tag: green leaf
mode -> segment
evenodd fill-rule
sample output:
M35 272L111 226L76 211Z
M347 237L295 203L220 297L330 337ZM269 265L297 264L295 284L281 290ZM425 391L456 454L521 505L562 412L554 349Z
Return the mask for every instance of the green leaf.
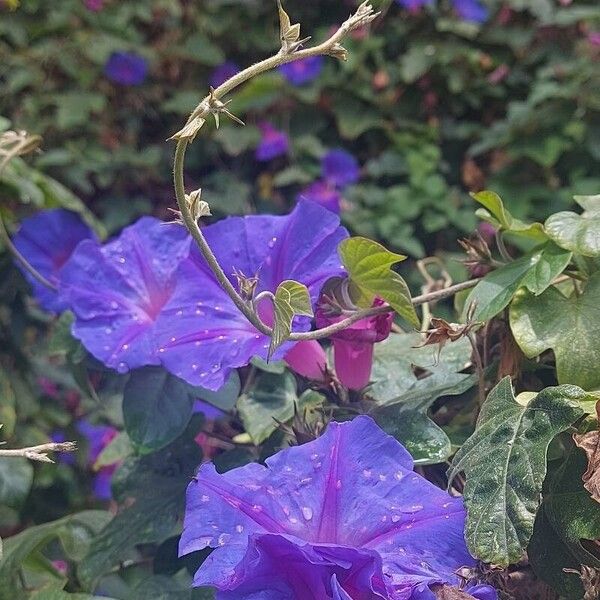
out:
M579 254L592 257L600 256L600 195L593 196L575 196L574 198L584 210L581 215L570 211L559 212L549 217L544 224L549 237L558 245Z
M28 459L20 458L5 457L0 459L0 504L19 509L29 494L30 489L33 482L33 467Z
M565 569L579 571L582 564L600 569L600 560L597 554L593 554L582 544L582 540L593 540L600 539L600 506L582 486L582 476L587 466L587 462L582 452L573 447L571 451L552 476L543 497L542 505L535 522L534 531L528 549L528 559L536 574L567 600L579 600L585 596L581 580L577 573L565 572Z
M201 452L194 440L181 438L165 450L139 458L128 458L115 474L112 482L115 499L121 503L127 501L127 505L107 525L93 541L89 551L79 566L78 574L81 581L88 586L117 565L131 557L132 551L137 544L161 542L174 532L184 509L185 490L201 459Z
M119 432L99 454L93 466L94 469L99 469L103 467L113 465L122 461L133 454L134 449L126 432Z
M485 321L490 319L502 311L509 304L520 287L525 286L536 294L541 294L566 267L570 261L572 254L556 246L551 241L530 252L524 256L501 267L489 273L475 286L466 299L462 316L464 320L472 303L476 304L474 319Z
M546 241L547 236L541 223L536 223L528 224L518 219L514 218L510 212L506 209L499 195L491 191L484 191L476 193L470 193L471 197L485 207L477 211L478 216L500 229L519 235L532 238L538 241Z
M277 428L277 421L286 422L293 418L295 411L322 403L323 399L321 395L309 390L298 397L297 394L295 377L288 371L281 375L264 372L258 376L256 384L238 399L238 410L245 429L257 446L268 438Z
M74 560L79 560L87 550L93 535L101 529L110 518L110 513L103 511L84 511L55 521L36 526L30 526L21 533L4 540L4 552L2 562L0 562L0 599L16 598L22 589L21 580L19 576L19 570L28 557L42 549L54 539L58 539L69 557Z
M123 414L125 427L129 438L145 452L156 450L168 445L184 431L191 418L194 400L198 397L197 389L159 367L146 367L133 371L124 389L123 404Z
M550 387L541 391L525 406L516 401L510 379L506 377L491 391L483 405L475 431L456 454L449 470L450 481L463 470L465 474L464 500L467 508L466 537L470 552L480 560L503 566L519 561L531 536L546 470L547 449L553 437L570 426L583 412L578 402L587 395L582 389L575 386Z
M233 409L239 396L241 387L240 378L238 373L235 369L229 376L222 387L218 390L214 391L202 388L196 388L197 395L196 397L224 411L228 411Z
M277 348L288 339L292 329L292 323L295 316L305 316L312 317L313 313L309 291L303 284L292 280L285 280L278 287L275 293L274 301L274 323L269 352L269 358Z
M597 366L600 362L600 273L596 273L589 280L582 294L565 297L556 287L551 287L537 298L524 289L517 294L510 309L510 326L516 341L526 356L532 358L549 349L553 349L556 359L558 382L578 385L587 390L591 390L600 387L600 371Z
M406 256L388 251L385 247L378 243L363 237L352 237L341 242L337 249L341 260L349 275L351 282L357 289L359 293L357 304L364 309L370 307L375 297L379 297L386 301L397 313L415 327L419 327L419 320L412 304L410 292L403 278L390 267L396 263L404 260Z
M446 433L429 418L427 411L439 396L462 394L476 383L476 376L457 372L469 365L472 351L469 341L464 338L448 344L440 351L433 345L419 347L423 340L419 334L392 334L389 338L375 346L372 378L373 383L368 394L380 405L370 413L385 431L393 435L406 446L417 464L433 464L442 462L450 456L452 448ZM414 371L416 365L430 374L418 379Z

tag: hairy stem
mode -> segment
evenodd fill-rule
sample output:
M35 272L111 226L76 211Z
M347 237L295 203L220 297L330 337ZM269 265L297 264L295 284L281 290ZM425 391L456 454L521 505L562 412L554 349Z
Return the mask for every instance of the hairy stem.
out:
M76 450L76 446L75 442L52 442L50 443L19 449L4 449L0 448L0 457L22 457L33 461L51 463L55 462L46 454L49 452L72 452Z

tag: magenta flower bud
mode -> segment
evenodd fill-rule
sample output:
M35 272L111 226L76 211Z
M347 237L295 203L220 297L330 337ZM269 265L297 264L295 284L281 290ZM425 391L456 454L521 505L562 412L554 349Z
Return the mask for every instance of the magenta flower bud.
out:
M341 383L349 389L359 390L363 388L369 383L373 359L373 348L375 343L382 341L389 336L393 320L392 312L360 320L342 331L331 336L334 349L334 361L336 373ZM333 316L327 315L324 309L319 307L316 314L317 327L322 328L343 320L344 316ZM378 306L384 303L377 298L372 306Z
M486 243L490 244L494 240L496 233L496 228L491 224L487 222L481 222L477 227L478 232Z
M327 366L327 360L325 352L321 345L315 340L307 340L299 342L295 345L285 354L284 359L290 368L297 373L302 376L315 381L324 381L324 376Z

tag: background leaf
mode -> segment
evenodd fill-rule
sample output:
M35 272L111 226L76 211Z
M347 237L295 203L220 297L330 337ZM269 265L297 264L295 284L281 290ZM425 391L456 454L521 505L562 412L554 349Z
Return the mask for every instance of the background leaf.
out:
M466 537L469 548L473 555L484 561L503 566L520 560L532 533L546 470L546 458L548 446L555 435L564 430L584 413L577 401L587 394L577 386L560 386L543 389L526 407L516 402L510 378L506 377L491 391L483 405L474 434L467 440L454 457L449 473L450 481L463 470L466 478L464 497L467 510Z

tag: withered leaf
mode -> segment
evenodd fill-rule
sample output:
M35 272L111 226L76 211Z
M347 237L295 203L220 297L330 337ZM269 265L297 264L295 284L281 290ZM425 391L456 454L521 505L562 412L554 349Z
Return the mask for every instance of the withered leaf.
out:
M596 411L598 419L598 429L589 432L584 434L574 434L573 438L577 446L585 452L588 460L588 466L582 477L585 489L590 493L593 499L600 503L600 400L596 404Z

